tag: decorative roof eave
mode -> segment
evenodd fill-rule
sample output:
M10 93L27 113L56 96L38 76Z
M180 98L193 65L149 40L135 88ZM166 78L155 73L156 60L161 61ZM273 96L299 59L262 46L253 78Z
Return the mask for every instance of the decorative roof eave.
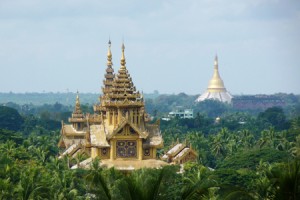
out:
M92 144L91 147L104 148L110 148L111 146L112 145L106 144L98 145L100 144L96 145L98 144Z
M60 139L58 145L59 148L66 148L66 147L63 137L60 137Z
M85 136L86 132L84 131L78 131L73 128L72 125L66 124L64 124L62 128L62 135L67 136Z
M138 94L132 94L128 93L124 94L124 93L122 94L107 94L108 97L115 99L120 98L124 98L137 100L141 99L140 95Z
M137 132L140 138L146 139L148 137L149 133L145 131L141 131L140 129L130 122L127 120L129 119L127 119L123 117L123 118L120 124L114 129L112 133L107 136L107 139L110 139L116 135L126 124L127 126L127 124Z
M181 143L178 143L170 149L166 154L170 156L174 156L173 157L183 150L183 149L187 146Z
M143 144L143 148L147 148L151 147L162 148L164 143L162 137L159 138L161 139L156 138L156 141L154 141L150 139L150 142L149 143L145 143Z
M173 162L176 161L182 160L184 157L188 155L188 153L192 153L193 155L197 157L197 153L191 149L187 147L185 148L179 153L174 157Z
M65 133L65 136L85 136L86 133Z
M85 122L87 120L84 118L70 118L67 120L71 123L81 122Z
M142 107L144 106L144 102L140 102L132 101L134 102L129 101L128 100L125 104L124 101L110 102L111 101L105 102L106 101L102 102L101 101L101 106L110 107Z

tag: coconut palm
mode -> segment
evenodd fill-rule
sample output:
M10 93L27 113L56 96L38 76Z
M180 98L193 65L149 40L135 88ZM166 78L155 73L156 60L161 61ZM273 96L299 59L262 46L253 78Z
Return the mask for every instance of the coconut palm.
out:
M220 132L214 137L212 142L211 143L211 149L213 153L216 157L222 156L225 157L227 152L227 144L228 144L230 140L230 136L229 132L227 128L222 128Z
M300 160L296 160L292 162L279 167L273 169L271 179L273 181L274 185L274 190L275 192L274 199L283 200L285 199L290 200L295 200L300 198Z
M216 136L211 144L211 148L212 152L216 157L223 156L225 155L226 151L225 145L221 138L221 137Z
M181 190L181 195L180 199L184 199L188 200L193 199L216 199L218 195L216 193L218 189L216 186L217 186L217 182L215 181L213 176L211 176L211 172L208 168L201 165L190 165L192 166L185 170L186 171L183 175L182 173L182 178L184 185L184 186Z
M293 147L291 148L289 149L291 150L289 150L293 157L297 158L295 159L300 159L300 136L299 134L296 138L296 141L292 142L291 146Z
M241 142L243 147L248 148L252 148L254 144L254 136L249 130L245 130L245 129L241 131Z
M276 149L283 151L288 151L290 148L290 143L287 139L287 131L282 131L278 133L276 139L277 140Z
M14 198L13 195L13 189L14 189L13 185L10 180L10 178L6 178L8 179L0 179L0 200L12 199Z
M271 127L267 130L265 130L261 132L261 136L258 142L259 147L261 148L265 146L268 146L272 148L276 148L276 135L274 127Z
M13 157L15 155L16 151L16 143L14 141L10 140L6 142L5 143L0 145L0 151L1 151L8 157Z
M51 176L50 181L51 179L51 185L50 189L51 189L50 193L51 197L50 199L60 199L69 200L76 199L81 197L79 192L78 189L76 182L78 182L76 171L67 169L68 170L64 170L54 171L54 172Z
M172 199L171 194L172 196L175 191L168 190L168 188L173 186L176 174L174 170L178 170L172 166L167 166L160 169L142 169L132 172L129 176L125 177L127 187L127 191L123 191L124 199L136 199L149 200L168 199ZM166 192L168 191L171 193Z
M20 180L16 188L15 187L15 192L18 199L24 200L35 199L42 199L47 198L49 191L47 183L42 177L43 173L41 172L41 168L38 168L34 166L31 166L23 171L21 174Z
M88 189L90 193L94 195L95 199L107 199L107 200L111 199L111 193L108 187L108 184L105 179L102 173L103 169L100 166L100 162L99 158L97 158L93 160L91 164L91 168L86 177L86 180L88 184Z

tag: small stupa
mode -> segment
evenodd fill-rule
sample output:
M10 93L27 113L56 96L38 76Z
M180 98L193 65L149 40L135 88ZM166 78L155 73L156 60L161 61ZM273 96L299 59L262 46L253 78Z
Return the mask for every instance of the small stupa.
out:
M217 100L222 102L231 103L232 96L226 89L224 85L224 83L220 76L218 66L218 59L217 55L216 55L214 63L214 71L212 79L209 82L206 92L199 96L196 100L196 102L200 102L208 99L212 99Z

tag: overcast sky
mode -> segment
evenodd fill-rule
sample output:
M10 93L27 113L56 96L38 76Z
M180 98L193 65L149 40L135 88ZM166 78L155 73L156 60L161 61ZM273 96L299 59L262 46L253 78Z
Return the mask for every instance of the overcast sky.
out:
M213 72L213 59L218 53L220 74L228 91L234 94L269 94L281 92L300 94L300 1L296 0L173 0L153 0L149 1L135 0L14 0L0 0L0 92L59 92L74 91L100 93L106 65L107 42L110 36L112 43L113 64L116 72L120 67L121 47L123 38L126 46L125 52L127 67L138 90L148 93L157 90L161 93L176 93L199 94L205 91Z

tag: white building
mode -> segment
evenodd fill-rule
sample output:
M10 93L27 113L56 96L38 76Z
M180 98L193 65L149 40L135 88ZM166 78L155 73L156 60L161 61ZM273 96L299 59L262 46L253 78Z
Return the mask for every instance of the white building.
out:
M189 119L194 118L193 113L193 109L181 109L179 108L171 112L169 112L168 117L171 118L177 117L182 118Z

